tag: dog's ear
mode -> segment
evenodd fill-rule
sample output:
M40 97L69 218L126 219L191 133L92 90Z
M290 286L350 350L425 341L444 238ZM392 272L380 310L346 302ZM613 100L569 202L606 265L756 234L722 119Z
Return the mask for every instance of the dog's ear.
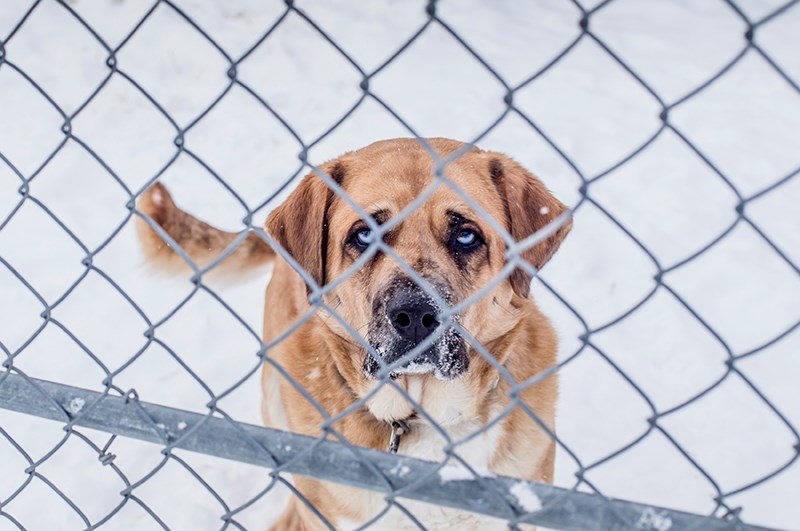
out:
M557 200L535 176L510 158L497 154L490 154L489 165L489 172L505 207L506 223L510 233L517 242L521 241L542 228L567 211L567 207ZM544 240L522 253L523 258L540 270L554 254L572 227L571 217L559 228ZM512 287L516 293L523 297L528 297L531 277L524 269L517 268L509 277Z
M269 214L264 228L298 263L314 280L320 286L324 285L326 273L325 269L327 254L327 240L328 230L327 221L328 211L333 194L324 181L313 172L304 177L298 186L282 204ZM344 171L340 163L332 162L321 165L320 169L332 177L337 183L341 184Z

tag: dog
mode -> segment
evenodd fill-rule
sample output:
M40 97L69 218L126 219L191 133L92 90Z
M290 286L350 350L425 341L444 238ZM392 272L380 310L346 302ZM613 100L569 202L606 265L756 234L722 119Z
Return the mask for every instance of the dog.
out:
M308 297L315 291L292 266L253 231L214 269L235 275L273 262L274 269L266 291L263 340L267 344L287 335L266 354L332 416L362 400L364 404L331 426L354 445L385 450L398 426L408 429L396 442L398 453L435 461L444 459L446 441L431 421L456 442L483 428L481 434L456 447L456 453L476 471L552 483L555 451L553 436L558 383L555 372L557 341L553 328L530 296L531 274L518 267L500 282L495 281L506 264L506 243L490 222L456 191L442 183L419 206L393 225L391 220L435 181L435 160L417 139L384 140L345 154L319 167L378 225L390 224L381 239L394 251L369 253L374 231L348 203L313 172L305 177L287 199L269 214L264 230L318 286L335 285L321 296L322 307L289 334L285 333L312 308ZM463 150L444 169L444 174L519 242L559 218L563 223L521 256L538 270L546 264L572 228L568 211L533 174L507 156L443 138L424 141L442 158ZM201 267L213 262L239 235L221 231L179 209L164 186L157 183L140 196L137 209L157 224ZM296 489L337 529L355 528L379 514L387 506L381 494L297 476ZM261 413L266 426L319 437L323 415L270 363L263 364ZM403 503L427 529L506 529L499 520L416 502ZM186 268L186 261L141 218L136 225L147 259L169 269ZM511 403L510 384L465 336L471 336L519 383L541 374L542 379L517 395L547 428L544 429L518 406L498 422L492 422ZM295 496L272 530L313 530L327 528L313 512ZM418 528L395 507L377 521L374 529ZM482 289L487 292L447 320L441 313ZM391 385L376 377L388 366ZM409 352L424 341L430 344L408 359ZM366 261L349 273L358 259Z

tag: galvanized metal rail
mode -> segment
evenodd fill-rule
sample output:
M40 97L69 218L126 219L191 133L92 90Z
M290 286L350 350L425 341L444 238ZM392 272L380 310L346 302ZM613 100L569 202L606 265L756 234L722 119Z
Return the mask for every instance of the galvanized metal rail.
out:
M359 447L355 456L352 447L334 442L248 424L234 423L230 420L143 402L132 392L123 397L36 379L7 372L0 372L0 407L65 423L68 430L76 425L163 445L167 451L177 448L233 460L356 487L385 492L389 495L432 503L482 514L564 530L605 529L609 531L631 529L660 531L688 529L758 531L767 528L745 524L737 519L726 520L610 498L508 477L482 477L480 482L476 480L446 480L438 473L444 465ZM391 480L391 489L373 472L373 467ZM541 510L529 514L532 499L541 505ZM517 514L508 515L509 505ZM496 493L505 493L502 500Z

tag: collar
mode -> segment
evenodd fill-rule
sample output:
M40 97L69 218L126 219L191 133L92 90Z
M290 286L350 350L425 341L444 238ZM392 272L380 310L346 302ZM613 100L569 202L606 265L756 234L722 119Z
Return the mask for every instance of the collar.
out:
M410 427L408 421L412 418L416 416L416 412L410 416L401 420L396 420L391 422L391 432L388 447L388 452L395 454L397 453L399 448L401 437L410 431ZM492 384L489 390L490 392L496 389L500 380L500 376L498 375Z
M399 448L400 441L401 437L410 431L408 420L417 415L415 411L413 414L405 419L397 420L391 422L391 432L388 447L388 452L396 454ZM358 396L355 391L351 388L335 363L334 362L333 366L342 386L350 393L354 401L358 399Z

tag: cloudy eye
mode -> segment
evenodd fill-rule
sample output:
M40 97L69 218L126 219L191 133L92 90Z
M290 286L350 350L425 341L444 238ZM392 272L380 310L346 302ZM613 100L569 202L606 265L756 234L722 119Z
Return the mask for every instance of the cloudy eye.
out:
M460 229L456 234L456 242L461 246L466 248L474 246L479 240L479 238L475 231L468 229Z
M370 244L373 240L373 234L371 229L362 229L357 232L356 236L359 243L366 246Z
M374 240L374 236L372 230L368 228L362 228L357 231L351 236L350 240L352 244L360 251L364 251Z

